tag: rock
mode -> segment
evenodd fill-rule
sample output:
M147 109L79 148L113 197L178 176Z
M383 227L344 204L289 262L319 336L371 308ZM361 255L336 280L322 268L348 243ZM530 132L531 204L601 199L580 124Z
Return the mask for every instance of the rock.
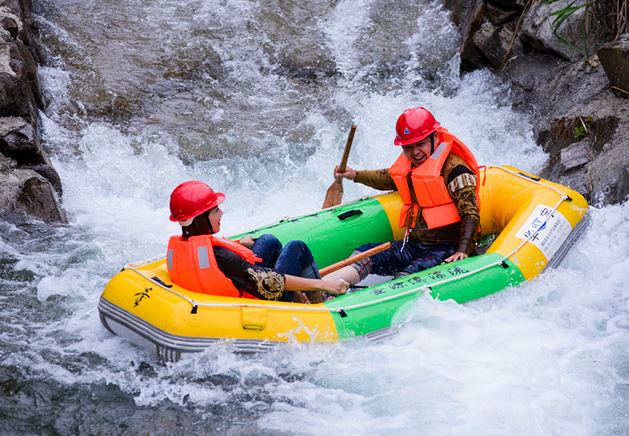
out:
M510 10L519 10L521 11L526 6L527 0L495 0L493 3L497 6L503 9Z
M588 55L594 55L596 47L601 44L595 40L595 36L601 29L593 23L587 33L587 48L584 42L584 19L587 11L585 7L580 8L566 17L559 27L555 29L556 36L551 25L557 16L550 15L575 4L573 0L560 0L549 4L533 2L525 15L520 32L521 38L537 50L543 52L550 52L560 56L567 60L575 62L583 60Z
M30 121L37 119L37 108L43 108L39 83L36 71L36 63L27 47L20 41L11 41L5 36L0 35L0 116L20 116Z
M0 74L0 116L15 116L27 118L31 117L30 95L26 84L13 75L3 71ZM0 57L3 55L0 51Z
M9 16L5 16L2 20L2 28L8 31L9 35L14 39L18 38L19 27L16 20Z
M573 144L565 148L560 151L560 161L565 172L572 172L583 167L591 161L595 156L593 147L594 141L590 136L582 141Z
M616 95L623 98L629 98L629 34L625 34L620 36L617 40L611 42L604 45L597 50L597 55L603 68Z
M547 165L539 174L544 178L555 181L571 188L582 194L589 202L591 198L591 188L588 175L589 164L595 155L593 145L594 141L591 136L581 141L574 143L562 149L550 159Z
M461 21L459 27L462 38L462 42L460 52L462 63L461 69L466 70L472 70L477 66L485 63L485 59L482 53L474 43L474 36L481 26L485 15L485 3L479 0L464 5L459 2L458 7L464 9L455 14L454 17L458 16Z
M592 202L601 206L625 202L629 194L629 141L626 136L622 137L616 135L617 142L615 147L609 147L609 149L597 156L591 164L589 173L592 186Z
M568 186L583 194L587 200L599 205L614 203L629 195L629 186L620 182L625 178L627 156L622 149L623 138L629 136L629 121L627 117L629 110L629 102L617 98L608 90L602 95L591 99L586 103L577 106L560 118L547 123L545 128L536 132L539 144L551 155L549 161L540 172L540 176ZM610 154L616 156L615 161L602 157Z
M0 155L0 212L4 215L19 215L37 218L47 222L55 222L68 223L65 214L59 205L57 197L50 183L34 170L17 168L17 164L15 160Z
M6 157L15 159L20 167L34 170L46 178L53 186L59 195L63 192L60 179L53 167L41 145L32 124L19 117L0 117L0 152Z
M50 184L43 178L43 177L40 176L36 177L30 177L25 180L21 187L21 193L18 197L16 211L22 210L30 216L37 217L45 221L67 223L67 218L59 204ZM23 171L31 171L29 170L20 170Z
M45 164L40 164L36 165L24 165L19 168L32 170L36 172L45 178L52 186L55 190L58 195L60 195L63 193L61 181L60 177L55 169L51 165Z
M545 151L549 153L551 157L570 146L571 144L579 142L587 138L591 140L591 146L597 153L601 151L617 129L620 121L614 114L605 114L597 111L594 115L586 115L581 111L575 111L570 114L566 114L566 117L552 121L546 131L538 131L538 141Z
M16 159L20 163L44 163L45 159L41 153L41 150L32 125L23 118L8 116L0 119L0 151L4 156Z
M482 25L479 31L475 33L473 40L475 44L494 68L499 69L506 60L507 52L509 57L516 56L522 53L522 45L519 39L515 39L512 45L510 46L513 36L514 30L511 23L497 27L487 20Z
M486 3L486 16L490 23L491 23L495 26L499 26L507 23L514 20L522 11L511 9L505 9L493 3Z

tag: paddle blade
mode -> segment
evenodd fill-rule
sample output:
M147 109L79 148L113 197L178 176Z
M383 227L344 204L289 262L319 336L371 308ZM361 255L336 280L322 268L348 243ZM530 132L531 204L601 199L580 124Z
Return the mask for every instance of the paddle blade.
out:
M341 204L343 195L343 189L342 180L335 180L326 191L326 194L322 209L324 209L335 206Z

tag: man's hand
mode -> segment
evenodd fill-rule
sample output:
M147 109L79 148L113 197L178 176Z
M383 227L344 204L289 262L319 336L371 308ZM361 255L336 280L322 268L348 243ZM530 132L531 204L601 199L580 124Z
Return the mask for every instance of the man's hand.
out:
M334 176L336 180L340 180L343 178L347 178L353 181L356 177L356 171L349 167L346 167L345 172L341 173L339 172L340 166L336 166L334 170Z
M460 252L455 252L455 253L446 259L445 259L443 263L449 263L454 262L467 258L468 256L467 254Z

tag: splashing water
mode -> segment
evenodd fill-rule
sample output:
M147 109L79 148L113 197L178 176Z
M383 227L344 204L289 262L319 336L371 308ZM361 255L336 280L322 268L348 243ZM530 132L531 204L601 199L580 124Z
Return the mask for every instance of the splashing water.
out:
M1 279L0 312L2 433L201 434L382 435L414 434L469 435L621 435L628 430L628 292L623 272L628 270L629 205L592 208L592 224L559 267L520 287L464 305L423 298L401 322L397 337L377 345L362 340L325 346L292 344L258 356L237 355L229 344L219 344L194 357L166 365L105 330L98 319L97 302L104 285L125 263L163 254L169 236L179 228L168 220L168 198L174 186L188 179L201 179L225 194L223 234L227 235L320 208L351 123L358 126L348 166L371 169L389 166L400 151L392 145L394 121L405 108L423 105L473 150L481 164L509 164L535 173L548 157L534 144L530 120L509 108L509 89L486 70L458 77L458 32L439 3L414 1L316 0L311 2L215 0L103 1L41 1L36 8L49 65L39 70L49 105L43 120L43 139L64 185L63 204L71 220L67 227L31 222L15 225L0 220ZM368 188L345 182L345 200L372 193Z

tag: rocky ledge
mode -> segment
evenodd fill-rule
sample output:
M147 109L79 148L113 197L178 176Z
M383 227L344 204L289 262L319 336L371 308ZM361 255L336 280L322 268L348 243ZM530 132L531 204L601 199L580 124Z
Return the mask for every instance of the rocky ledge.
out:
M617 26L608 17L617 17L613 10L621 3L598 0L576 10L556 29L550 27L560 10L582 3L562 0L542 3L523 0L445 0L454 21L459 27L462 38L461 57L463 68L469 70L481 67L493 68L497 75L511 84L513 106L527 116L532 116L535 139L551 157L539 175L570 187L583 194L590 203L599 206L624 202L629 194L629 70L629 35L617 35L609 31Z
M39 49L34 37L32 18L32 0L0 0L0 213L4 216L14 216L17 221L24 217L32 217L48 222L68 222L58 200L62 192L61 181L40 142L39 131L39 111L45 109L38 79L37 66L40 62Z

